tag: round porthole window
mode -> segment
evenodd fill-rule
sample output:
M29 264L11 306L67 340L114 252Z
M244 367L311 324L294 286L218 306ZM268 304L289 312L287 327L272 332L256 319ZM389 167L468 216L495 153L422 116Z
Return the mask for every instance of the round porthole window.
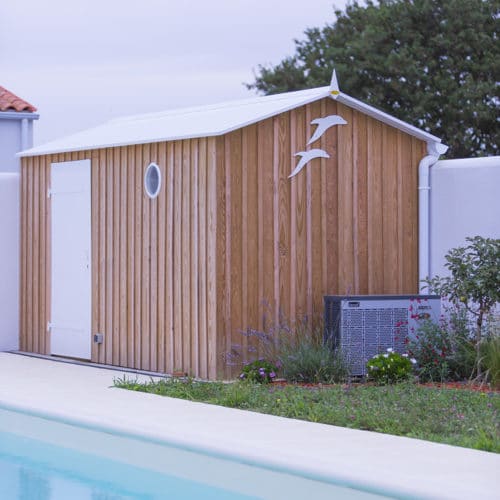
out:
M151 163L147 168L145 172L144 181L145 190L147 194L150 198L155 198L159 193L161 186L161 173L159 168L157 164Z

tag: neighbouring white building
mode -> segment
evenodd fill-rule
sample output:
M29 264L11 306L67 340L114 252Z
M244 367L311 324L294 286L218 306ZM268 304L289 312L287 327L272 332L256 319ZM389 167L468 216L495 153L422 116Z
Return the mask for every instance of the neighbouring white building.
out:
M33 122L39 118L35 107L1 86L0 87L0 278L0 351L18 349L19 315L19 170L20 161L15 154L33 146Z
M17 153L33 146L33 122L39 118L35 107L1 86L0 87L0 172L19 172L19 160L16 156Z

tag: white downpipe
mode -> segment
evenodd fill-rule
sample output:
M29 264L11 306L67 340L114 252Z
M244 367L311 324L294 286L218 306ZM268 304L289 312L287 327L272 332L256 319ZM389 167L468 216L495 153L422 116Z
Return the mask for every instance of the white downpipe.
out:
M32 146L31 145L29 139L29 133L28 120L27 118L23 118L21 122L21 151L23 151L27 149Z
M440 155L445 153L448 147L440 143L427 143L428 156L423 157L419 164L419 183L418 187L419 193L419 291L422 287L422 280L426 279L429 275L430 269L430 178L430 169L438 160Z

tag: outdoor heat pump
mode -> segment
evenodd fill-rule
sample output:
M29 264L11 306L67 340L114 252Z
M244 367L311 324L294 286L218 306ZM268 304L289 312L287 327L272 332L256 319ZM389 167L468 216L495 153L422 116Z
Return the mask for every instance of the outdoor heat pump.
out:
M406 339L416 336L420 322L427 319L438 322L440 315L440 297L436 295L372 295L368 296L324 296L324 310L325 342L329 342L335 349L339 347L350 369L351 375L358 376L366 376L366 362L376 354L385 353L388 347L402 354L406 352Z

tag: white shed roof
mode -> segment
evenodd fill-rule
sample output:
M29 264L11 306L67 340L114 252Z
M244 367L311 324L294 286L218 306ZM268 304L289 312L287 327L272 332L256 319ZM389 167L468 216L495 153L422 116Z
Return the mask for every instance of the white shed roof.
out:
M441 139L434 136L342 93L332 97L329 86L312 89L247 99L197 107L184 108L114 119L103 124L44 144L22 152L17 156L32 156L119 146L223 135L232 131L326 97L331 97L346 105L429 143L440 143Z

